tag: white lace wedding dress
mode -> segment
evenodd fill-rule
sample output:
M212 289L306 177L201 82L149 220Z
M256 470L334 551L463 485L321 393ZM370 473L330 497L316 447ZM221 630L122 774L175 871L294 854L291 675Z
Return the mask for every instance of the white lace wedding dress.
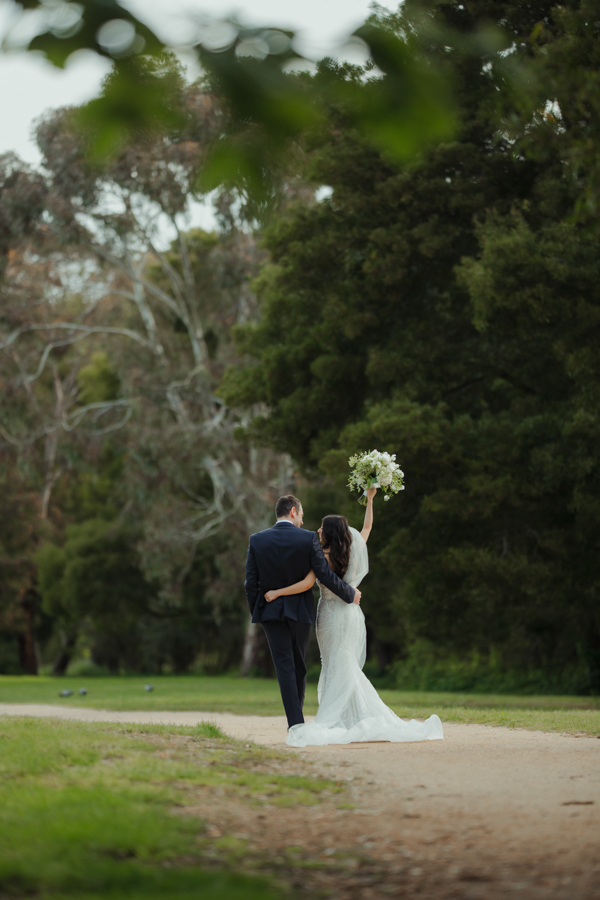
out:
M319 709L315 721L291 726L286 744L297 747L370 741L404 742L443 739L442 723L437 715L431 715L424 723L416 720L404 721L385 705L362 670L366 657L366 636L365 617L359 605L346 603L319 583L320 589L316 631L321 654L322 668L318 686ZM356 588L368 572L368 553L365 541L356 529L350 528L353 538L349 566L344 581Z

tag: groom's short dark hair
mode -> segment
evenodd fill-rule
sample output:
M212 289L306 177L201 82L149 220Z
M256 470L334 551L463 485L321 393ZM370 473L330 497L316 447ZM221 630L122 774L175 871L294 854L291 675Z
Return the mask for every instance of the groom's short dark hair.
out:
M291 509L294 508L299 512L302 508L302 504L294 495L287 495L279 498L276 504L275 510L276 512L276 517L279 518L290 515Z

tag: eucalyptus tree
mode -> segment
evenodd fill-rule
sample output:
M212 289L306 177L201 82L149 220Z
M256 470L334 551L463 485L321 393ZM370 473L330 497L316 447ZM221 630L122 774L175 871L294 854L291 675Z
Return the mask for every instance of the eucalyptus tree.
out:
M261 255L251 228L238 221L238 197L224 190L215 200L218 223L213 234L189 227L188 213L203 195L197 185L202 160L224 114L213 94L200 84L186 86L172 58L159 59L163 78L170 86L176 129L152 132L103 162L90 160L76 109L61 110L47 116L37 128L44 164L41 210L27 237L11 249L3 285L2 363L12 403L3 402L0 435L24 458L37 464L41 517L52 519L59 545L69 520L69 480L83 477L86 455L98 463L98 448L112 440L124 460L118 501L111 510L144 523L135 540L148 582L148 611L155 616L179 614L199 559L208 552L223 562L203 627L224 617L239 648L246 616L241 590L246 534L266 522L272 493L289 483L288 465L276 453L261 454L234 440L234 431L242 420L225 406L216 389L225 367L235 356L231 328L255 315L255 301L249 286ZM75 616L53 605L72 646L79 628ZM223 548L200 549L219 531Z

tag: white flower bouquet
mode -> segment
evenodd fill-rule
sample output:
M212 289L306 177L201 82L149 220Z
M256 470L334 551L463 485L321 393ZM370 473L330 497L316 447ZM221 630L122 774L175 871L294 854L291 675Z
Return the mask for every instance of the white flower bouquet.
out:
M388 501L393 495L404 489L404 474L399 465L395 462L397 456L374 450L352 456L349 460L351 471L348 487L352 490L362 491L362 495L359 499L359 503L366 505L366 493L369 488L380 488L384 494L384 500Z

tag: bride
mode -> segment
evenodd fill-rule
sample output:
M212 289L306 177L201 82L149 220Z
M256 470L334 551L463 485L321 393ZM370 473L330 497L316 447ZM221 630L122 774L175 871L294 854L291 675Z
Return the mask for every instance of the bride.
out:
M358 604L345 602L319 583L320 597L317 612L316 632L321 656L322 668L318 686L319 709L315 721L295 725L290 728L287 743L296 747L369 741L403 742L442 739L443 735L442 723L437 715L432 715L424 722L402 720L383 702L362 670L366 657L366 630L364 614ZM367 541L373 525L373 500L377 489L367 491L367 505L362 532L349 526L346 517L335 515L326 516L318 530L324 553L332 570L348 584L356 588L369 571ZM300 593L312 587L316 579L312 570L302 582L264 594L269 603L280 596Z

